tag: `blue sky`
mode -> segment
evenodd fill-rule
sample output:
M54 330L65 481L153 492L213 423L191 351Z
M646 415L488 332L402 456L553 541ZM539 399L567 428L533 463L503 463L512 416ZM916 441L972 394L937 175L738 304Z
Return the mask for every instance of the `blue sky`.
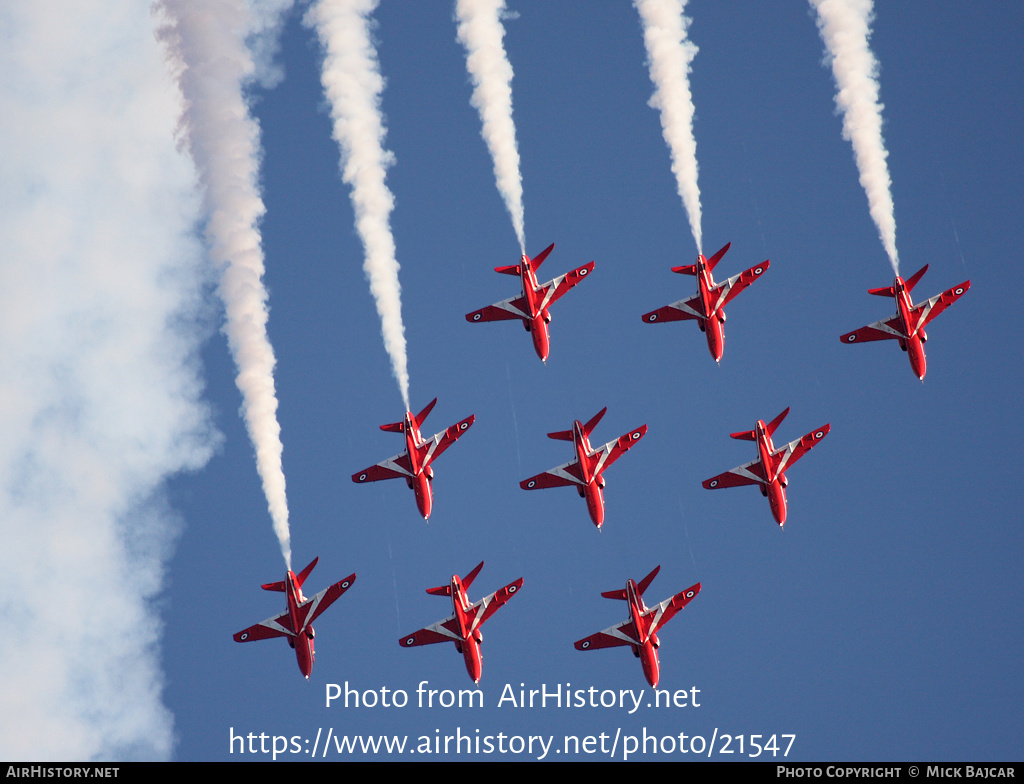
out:
M542 269L549 278L594 259L596 271L553 308L551 359L543 366L516 323L468 325L463 314L514 294L516 282L491 270L518 261L517 242L494 181L448 3L385 3L374 13L392 166L389 174L414 411L439 397L423 432L437 432L473 412L475 426L435 464L435 507L428 526L401 481L355 486L350 474L399 451L402 440L377 428L404 414L362 268L363 255L319 83L320 47L297 11L290 14L280 43L284 82L252 96L262 135L263 239L295 570L319 556L307 595L356 571L357 583L317 623L317 662L307 684L284 641L238 646L230 634L284 609L279 595L258 590L284 571L241 419L232 361L222 334L213 334L202 349L203 396L224 439L204 468L169 479L166 501L182 522L157 603L164 703L174 718L174 760L251 759L229 748L230 732L311 738L323 733L425 736L453 734L563 735L796 735L788 760L1013 760L1021 757L1022 603L1018 575L1023 539L1018 492L1021 377L1022 115L1016 5L881 4L874 27L902 273L932 265L914 293L920 300L970 278L972 291L929 326L928 375L921 385L894 342L844 347L838 335L893 314L892 303L865 293L893 280L833 104L834 86L809 5L690 2L690 39L700 48L691 74L706 254L733 242L715 273L724 278L770 258L771 270L729 305L724 360L716 367L695 324L643 325L639 315L693 293L693 279L669 272L696 255L655 110L637 13L629 3L511 2L506 38L524 190L527 253L557 244ZM700 581L704 590L661 634L661 689L700 689L700 708L576 709L497 707L504 687L647 690L640 665L625 648L581 653L572 642L624 619L626 606L600 597L661 565L649 605ZM448 603L424 592L486 561L470 593L475 599L523 576L524 588L484 629L483 709L417 709L415 688L464 689L472 686L452 645L401 650L399 637L447 616ZM544 437L609 407L592 440L604 443L646 422L649 434L607 473L605 528L595 531L582 500L569 489L524 493L518 481L570 459L569 445ZM832 433L789 474L789 520L781 532L755 488L705 492L700 481L754 458L753 445L727 437L790 408L775 439L782 444L828 422ZM360 690L405 689L408 708L326 708L325 684L347 684Z

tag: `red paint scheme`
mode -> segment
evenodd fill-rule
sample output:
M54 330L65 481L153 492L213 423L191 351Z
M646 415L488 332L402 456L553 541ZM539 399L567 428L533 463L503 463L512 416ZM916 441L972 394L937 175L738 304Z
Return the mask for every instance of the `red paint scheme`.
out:
M698 285L697 294L689 299L679 301L643 315L644 323L657 323L692 319L697 320L701 331L705 333L710 353L717 363L721 360L724 350L724 325L726 318L724 307L771 266L768 260L719 284L714 281L712 271L731 246L730 242L710 258L698 254L695 264L673 267L672 272L696 276Z
M246 642L287 636L290 647L294 648L301 673L308 681L315 658L313 621L321 614L355 582L356 574L352 575L322 591L310 599L306 599L301 590L304 582L318 562L317 557L298 575L289 570L284 581L261 585L264 590L286 593L287 611L233 635L236 642Z
M621 623L576 642L575 646L578 651L629 645L635 656L640 659L645 677L652 687L657 687L660 674L660 668L657 650L661 644L656 632L689 603L701 591L701 583L696 584L650 609L645 604L642 596L660 570L659 565L638 584L632 579L628 580L625 589L602 593L603 597L626 601L629 609L629 618Z
M759 485L762 493L768 498L773 517L781 528L786 522L787 508L785 489L789 483L785 472L830 432L831 425L827 424L776 450L771 437L789 412L789 407L767 425L759 419L753 430L730 434L732 438L756 442L758 453L757 459L701 483L707 489L717 489L754 484Z
M552 244L532 259L524 254L517 265L495 267L496 272L520 277L522 289L520 296L504 300L466 315L466 319L472 323L476 322L521 319L527 331L531 333L535 350L540 359L546 362L550 351L549 324L551 320L549 307L594 270L595 262L590 263L541 285L537 280L536 271L554 248Z
M371 482L395 478L404 478L407 484L414 492L418 510L424 519L429 519L432 509L432 490L433 470L430 464L462 435L476 421L473 414L429 439L424 439L420 432L420 427L437 402L436 397L416 417L407 411L404 421L380 426L381 430L404 433L406 444L405 452L352 475L352 480L357 483Z
M604 520L604 507L603 490L605 483L602 473L647 433L646 424L595 450L590 443L590 434L608 409L604 408L585 425L576 419L572 430L549 433L549 438L573 442L575 454L574 460L543 473L522 481L519 486L527 490L564 486L575 486L580 496L585 498L590 516L595 526L600 529Z
M871 295L894 297L898 310L895 316L843 335L839 339L844 343L865 342L889 339L896 339L901 349L907 352L913 372L922 382L927 369L923 344L928 340L924 327L970 289L970 280L966 281L916 306L910 297L910 293L928 269L926 265L905 282L900 276L896 276L893 286L868 290Z
M469 602L466 592L483 567L483 561L463 579L454 574L448 585L427 589L427 593L434 595L445 595L451 597L453 612L451 616L439 622L400 639L400 646L409 647L445 642L453 642L456 648L463 656L467 671L474 683L479 683L482 673L482 654L480 648L483 639L480 627L522 587L524 580L520 578L496 592L473 604Z

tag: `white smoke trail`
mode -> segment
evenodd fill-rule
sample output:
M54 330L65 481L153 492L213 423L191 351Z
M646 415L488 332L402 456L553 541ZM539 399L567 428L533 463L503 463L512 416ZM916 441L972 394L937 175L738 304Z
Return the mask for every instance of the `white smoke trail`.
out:
M512 96L511 83L513 72L503 45L504 29L500 19L505 10L505 0L457 0L458 38L467 51L467 68L474 85L471 103L479 112L482 124L482 135L492 156L497 186L512 220L521 251L525 255L523 193L519 155L512 112Z
M377 0L320 0L311 7L305 18L306 25L314 27L324 50L322 81L334 124L333 136L341 148L341 169L343 180L352 186L352 199L357 229L363 242L365 254L364 267L382 324L382 335L406 409L410 411L406 343L401 312L400 288L395 246L389 222L395 199L385 184L386 169L394 162L394 155L382 147L386 132L380 107L380 96L384 85L370 33L369 16L377 6Z
M199 5L192 0L162 0L158 5L167 15L168 23L161 33L176 70L184 100L181 131L197 167L204 190L204 206L208 219L205 231L211 257L222 273L218 289L227 313L224 329L239 372L235 381L243 397L242 411L248 432L256 452L256 460L273 524L288 570L291 566L289 520L274 377L275 358L267 333L267 293L262 281L264 261L258 224L265 210L257 184L260 154L259 129L246 104L242 90L256 75L254 60L244 41L248 34L276 27L265 17L279 13L286 4L278 0L275 8L264 3L265 16L254 15L244 0L209 0Z
M868 44L873 13L873 0L809 0L818 13L817 24L828 53L837 87L836 104L843 117L843 137L852 143L861 183L868 197L870 215L876 224L882 242L895 273L899 274L898 252L896 248L894 207L891 192L891 181L886 160L888 156L882 134L882 106L879 102L878 64Z
M633 0L643 22L645 46L648 54L648 67L655 91L648 105L660 111L664 138L669 148L678 191L689 217L690 225L699 253L702 249L700 192L697 184L698 170L693 124L695 110L689 83L690 64L699 50L687 37L687 29L691 20L683 15L685 0Z
M174 744L173 718L164 703L159 644L163 626L153 603L163 589L165 567L181 525L163 497L164 480L180 471L201 468L218 440L201 399L198 354L204 331L202 248L192 234L199 205L194 195L195 173L188 158L175 149L173 134L181 102L155 37L150 7L135 0L99 0L83 4L5 3L0 11L0 100L5 120L0 125L0 414L0 702L0 759L30 761L168 759Z

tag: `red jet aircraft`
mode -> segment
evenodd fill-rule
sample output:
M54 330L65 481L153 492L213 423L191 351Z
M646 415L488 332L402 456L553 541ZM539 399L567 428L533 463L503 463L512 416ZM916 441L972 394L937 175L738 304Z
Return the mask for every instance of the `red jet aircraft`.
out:
M528 490L575 485L580 496L586 499L588 510L594 525L600 529L604 520L604 502L602 489L606 486L602 473L648 432L646 424L597 449L592 448L589 438L591 433L606 412L605 407L584 425L576 419L572 430L549 433L548 438L573 442L576 457L572 461L520 482L521 488Z
M496 592L473 604L469 603L466 592L483 567L483 561L462 580L457 575L453 575L448 585L427 589L428 594L450 596L454 615L400 639L400 646L408 647L453 641L457 651L463 655L467 670L474 683L479 683L482 672L482 655L480 648L483 639L480 627L522 587L524 580L520 578Z
M322 591L310 599L306 599L301 590L304 582L318 562L317 557L297 575L289 569L284 581L261 585L264 590L286 593L287 609L284 613L265 620L234 635L235 642L246 642L287 636L289 644L295 651L301 673L308 681L315 658L313 621L322 613L355 582L356 573Z
M658 686L660 669L657 650L661 644L656 632L666 624L701 591L701 583L697 584L648 609L643 600L643 594L660 570L659 565L638 584L632 579L628 580L625 590L602 592L603 597L627 601L629 609L629 618L621 623L576 642L575 646L578 651L630 645L635 657L640 658L647 681L653 688Z
M526 331L531 332L536 353L545 362L548 357L550 342L548 325L552 319L548 308L583 279L594 269L595 263L591 262L542 285L538 284L536 271L554 248L553 243L532 260L526 254L522 255L518 265L495 267L497 273L520 276L523 292L520 296L507 299L466 315L467 321L474 322L522 319Z
M352 475L352 480L357 483L371 482L395 478L404 478L408 486L414 491L418 509L424 520L428 519L432 510L432 489L433 471L430 464L458 439L476 421L473 414L429 439L424 439L420 432L420 427L437 402L436 397L415 417L408 411L404 421L380 426L383 431L405 433L406 451Z
M770 267L768 260L719 284L714 283L712 271L731 246L730 242L709 259L702 255L698 256L695 264L673 267L672 272L696 276L698 285L697 294L689 299L679 301L643 315L643 322L652 323L697 319L700 330L705 333L710 353L716 362L720 362L724 349L724 337L723 326L726 320L724 306L734 298Z
M966 281L916 306L911 302L910 293L928 269L927 265L905 281L897 274L893 286L868 290L870 294L895 298L897 306L896 316L877 322L841 336L842 343L863 342L890 339L896 339L901 349L907 352L913 372L922 382L926 373L926 359L923 344L928 339L924 327L970 289L970 280Z
M780 528L785 524L787 509L785 489L788 485L788 480L785 472L830 432L829 423L807 434L802 438L777 449L773 446L772 435L790 411L788 407L767 425L759 419L753 430L729 434L734 439L753 441L757 444L759 458L703 482L703 487L707 489L717 489L755 484L760 485L761 494L768 497L773 516Z

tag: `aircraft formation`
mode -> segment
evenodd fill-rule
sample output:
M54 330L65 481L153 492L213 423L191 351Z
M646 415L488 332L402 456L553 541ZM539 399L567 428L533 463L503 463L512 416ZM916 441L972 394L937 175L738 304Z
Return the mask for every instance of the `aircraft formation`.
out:
M684 196L698 250L694 263L672 267L670 271L696 278L696 294L641 315L645 324L695 320L716 365L724 356L726 307L771 267L768 259L717 283L713 272L732 246L730 242L708 258L702 253L698 199L695 211ZM536 273L554 250L553 242L532 258L526 254L520 219L517 231L521 252L518 263L494 268L495 272L519 278L520 293L464 315L469 323L519 320L530 335L536 356L546 364L551 352L551 307L596 270L594 260L541 284ZM606 520L604 472L648 433L646 423L595 449L590 437L608 410L604 408L585 423L577 419L570 429L547 433L549 438L573 444L572 460L519 482L522 490L573 487L585 501L590 521L600 531ZM645 679L653 688L660 681L660 631L703 590L700 581L652 607L645 605L644 595L659 572L660 564L638 582L629 578L624 587L601 595L627 603L628 619L575 642L578 651L627 646L641 662ZM778 448L772 438L790 411L788 407L768 423L758 419L752 429L729 434L734 439L754 442L757 454L753 460L702 482L707 490L754 484L768 500L772 518L781 531L787 522L789 474L795 464L831 432L828 423ZM482 679L482 625L524 587L522 576L475 603L466 594L483 567L483 561L463 578L453 574L447 584L427 589L428 594L450 597L452 615L399 639L401 648L451 642L462 656L469 678L476 684ZM406 410L403 420L380 426L383 431L401 433L406 443L401 453L351 475L356 484L403 478L414 495L419 514L428 521L433 509L434 461L475 424L473 414L429 438L424 438L420 429L437 402L437 397L416 415ZM841 336L844 343L894 339L907 355L915 376L924 381L926 326L970 288L969 280L915 306L910 295L927 269L927 265L906 281L897 274L892 286L869 290L870 294L895 298L896 315ZM288 570L285 581L262 586L267 590L286 592L287 612L235 634L238 642L284 636L295 650L301 672L308 679L314 661L312 622L355 581L355 574L307 600L300 591L316 560L298 575ZM521 214L521 201L518 209L507 203L511 215ZM407 399L408 376L402 389ZM695 179L696 159L690 161ZM894 249L889 256L896 268Z
M571 429L547 433L549 438L573 444L573 460L519 482L523 490L573 486L585 501L591 522L600 530L605 521L604 472L648 433L646 423L596 449L589 438L607 412L605 407L585 423L575 420ZM718 489L754 484L768 500L772 517L781 530L787 521L788 471L831 431L828 423L778 448L772 438L790 411L788 407L768 423L759 419L751 430L730 433L730 438L754 442L757 452L753 460L702 482L704 489ZM639 582L629 579L624 589L602 593L604 597L626 601L630 616L624 621L574 643L579 651L628 645L641 663L646 682L657 687L660 675L658 631L697 596L702 587L700 582L648 609L643 596L660 569L659 565ZM462 656L471 681L478 684L482 676L482 625L523 587L523 577L474 603L466 594L483 567L482 562L463 578L453 574L446 585L427 589L428 594L449 596L453 614L398 640L403 648L451 641ZM403 434L406 443L403 452L351 475L356 484L402 478L414 493L419 514L428 521L433 507L433 462L476 422L473 414L426 439L420 429L438 401L436 397L416 415L409 410L401 421L380 426L383 431ZM694 264L676 267L672 271L697 277L698 294L643 315L644 322L697 320L714 361L720 363L724 349L724 307L769 268L769 260L716 284L712 272L729 249L729 243L708 259L699 254ZM284 581L261 586L266 590L286 593L287 611L233 635L238 643L284 636L295 650L300 672L308 679L315 659L313 621L355 582L355 573L306 600L301 585L317 563L316 558L300 574L288 571ZM915 306L909 295L927 270L927 265L905 281L897 275L893 285L868 292L896 299L897 315L841 336L842 343L895 339L908 354L914 375L923 380L926 369L923 344L927 339L924 327L969 289L969 280ZM500 273L520 275L524 294L466 315L468 322L520 318L531 334L537 357L546 362L550 351L548 307L594 269L594 261L539 286L534 272L553 250L553 243L532 260L524 253L518 265L496 268Z

